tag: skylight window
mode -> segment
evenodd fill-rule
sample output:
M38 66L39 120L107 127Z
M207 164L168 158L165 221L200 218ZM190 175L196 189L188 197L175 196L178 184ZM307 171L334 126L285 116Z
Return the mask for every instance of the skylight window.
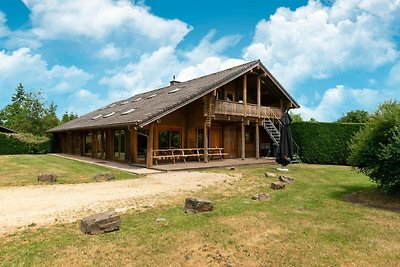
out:
M107 118L115 114L115 112L110 112L112 113L109 113L103 116L103 118Z
M152 98L156 96L156 94L154 94L147 97L147 99L148 99Z
M109 104L108 108L112 108L112 107L116 106L116 103L114 103L110 105Z
M121 113L121 115L126 115L136 110L135 108L132 108L126 111Z
M101 115L98 115L92 118L92 120L95 120L103 116L103 114L99 114Z
M124 101L120 103L120 105L124 105L130 102L128 101Z
M131 102L137 102L141 100L143 98L140 97L136 99Z
M181 88L177 87L179 88L176 88L172 90L168 93L171 93L169 94L177 92L181 90Z

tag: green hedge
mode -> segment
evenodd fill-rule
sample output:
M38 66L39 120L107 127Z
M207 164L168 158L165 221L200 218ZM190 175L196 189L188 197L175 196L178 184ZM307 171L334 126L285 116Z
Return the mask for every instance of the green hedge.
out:
M300 149L299 154L301 160L306 163L308 163L342 165L347 165L347 159L349 155L349 148L348 143L354 134L362 128L364 124L358 123L333 123L311 122L295 122L291 124L292 136L295 141L298 145Z
M36 137L31 135L25 134L10 134L0 133L0 155L11 154L42 154L50 152L51 142L49 138L43 137Z

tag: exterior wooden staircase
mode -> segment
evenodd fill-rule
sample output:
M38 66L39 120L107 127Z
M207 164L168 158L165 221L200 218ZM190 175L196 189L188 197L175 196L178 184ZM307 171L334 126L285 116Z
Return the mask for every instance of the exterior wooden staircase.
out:
M280 140L280 132L279 130L269 118L264 118L263 125L263 127L270 137L273 142L276 146L279 146ZM296 142L292 139L292 144L294 144L293 149L293 160L291 161L292 165L294 163L299 163L298 157L299 147ZM280 120L275 116L280 125L282 124Z

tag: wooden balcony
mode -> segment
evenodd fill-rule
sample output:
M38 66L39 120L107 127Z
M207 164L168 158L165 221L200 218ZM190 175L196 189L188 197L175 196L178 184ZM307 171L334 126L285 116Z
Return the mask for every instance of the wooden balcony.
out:
M216 100L215 103L214 114L222 115L237 116L244 116L262 118L281 118L282 114L280 108L274 107L259 106L255 104L247 104L235 102L228 101Z

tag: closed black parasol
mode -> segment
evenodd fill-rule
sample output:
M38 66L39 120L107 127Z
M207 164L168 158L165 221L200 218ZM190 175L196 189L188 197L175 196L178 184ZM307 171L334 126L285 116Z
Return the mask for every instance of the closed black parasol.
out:
M281 126L280 137L280 141L276 157L276 162L284 166L288 165L293 159L292 138L290 127L292 120L290 116L287 111L285 111L281 119L282 124Z

